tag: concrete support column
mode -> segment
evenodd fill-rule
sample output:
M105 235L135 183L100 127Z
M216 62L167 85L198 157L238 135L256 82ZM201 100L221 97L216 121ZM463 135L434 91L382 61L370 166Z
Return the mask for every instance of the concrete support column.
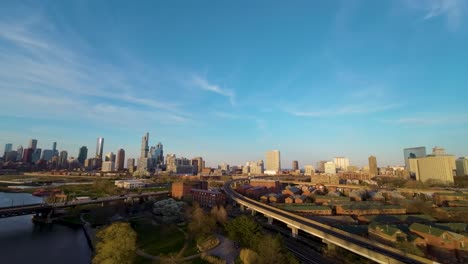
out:
M271 225L273 221L273 218L269 216L267 216L268 224Z
M245 206L241 204L240 203L240 208L241 212L244 212L245 210Z
M291 235L293 238L297 238L298 236L298 229L296 227L290 226L288 224L289 229L290 227L292 232Z
M326 240L323 240L321 241L327 245L327 250L330 251L334 251L336 249L336 245L332 243L331 242Z
M254 216L256 215L256 211L252 209L251 210L251 215Z

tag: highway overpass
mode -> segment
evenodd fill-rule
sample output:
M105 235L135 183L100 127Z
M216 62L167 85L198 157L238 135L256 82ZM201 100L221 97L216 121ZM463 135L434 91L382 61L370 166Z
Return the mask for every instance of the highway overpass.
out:
M115 201L119 201L130 200L149 197L156 196L167 196L171 192L165 191L159 192L149 192L138 194L130 194L126 195L105 197L96 199L78 200L65 202L55 203L38 203L34 204L20 205L5 207L0 207L0 218L12 217L22 215L33 214L53 211L54 209L58 209L62 208L79 206L80 205L99 204L103 204Z
M328 226L323 224L298 215L264 204L239 194L232 189L235 184L236 180L228 181L224 186L224 190L230 198L242 207L246 207L256 212L261 213L268 218L269 223L276 220L286 224L292 231L292 236L297 237L299 230L320 238L325 243L329 245L334 245L345 249L379 263L436 263L431 260L404 252L389 246L351 234L342 230ZM244 179L238 181L246 181Z

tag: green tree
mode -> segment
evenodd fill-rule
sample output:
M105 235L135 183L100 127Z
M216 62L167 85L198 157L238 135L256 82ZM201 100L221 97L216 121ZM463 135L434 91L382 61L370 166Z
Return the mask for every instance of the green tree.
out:
M261 234L259 225L254 221L250 218L244 215L242 215L230 221L225 224L225 230L227 231L229 238L240 243L242 246L250 248L255 248L256 243L258 238Z
M223 224L227 222L227 214L226 209L222 206L214 206L211 211L211 215L215 218L218 223Z
M136 242L137 236L135 231L130 227L129 223L115 223L98 232L97 237L99 241L96 246L96 254L93 259L92 264L129 264L133 263L136 249Z

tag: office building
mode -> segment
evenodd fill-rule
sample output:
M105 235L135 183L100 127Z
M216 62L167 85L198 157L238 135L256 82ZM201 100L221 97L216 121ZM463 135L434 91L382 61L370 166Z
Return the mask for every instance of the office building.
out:
M230 172L230 168L229 164L224 163L220 165L218 165L218 169L221 169L219 170L224 171L224 173L228 173Z
M99 137L97 140L96 153L96 158L100 159L101 161L103 158L103 153L104 143L104 139L103 137Z
M10 143L6 143L8 144L5 144L4 152L4 156L7 154L5 153L11 152L13 148L13 145Z
M424 182L430 179L437 180L444 182L454 183L454 179L453 176L455 168L455 157L451 155L435 156L434 155L418 158L409 158L408 160L409 162L410 172L415 178L417 180Z
M60 154L58 162L59 167L63 169L68 169L67 158L68 160L68 155L67 151L61 151Z
M299 170L299 165L297 160L293 160L292 163L292 170L294 171Z
M35 164L40 160L41 154L41 150L40 148L36 148L35 150L34 148L31 158L31 162Z
M208 188L208 182L204 181L182 181L178 182L173 182L171 186L171 195L173 198L180 199L189 199L189 201L192 197L191 190L194 189L198 189L207 190Z
M151 153L152 153L153 163L156 168L160 168L164 163L163 148L163 146L161 142L159 142Z
M460 157L460 158L456 160L456 176L468 176L468 157Z
M279 150L272 150L266 152L266 170L271 171L279 172L281 171L280 152Z
M52 150L53 152L53 156L58 156L57 143L55 142L53 142Z
M117 153L116 162L115 167L116 171L123 171L124 169L125 153L124 149L119 149Z
M112 152L110 152L106 154L104 162L105 161L110 161L115 162L116 160L116 155Z
M127 161L127 168L130 173L133 173L135 170L135 159L133 158L129 158Z
M376 157L375 156L371 156L368 158L369 166L369 173L371 177L378 175L378 170Z
M166 157L166 167L172 165L176 165L176 155L174 154L167 154Z
M348 166L349 166L349 159L345 157L336 157L334 158L334 162L336 169L337 169L341 170L346 171Z
M148 144L149 138L149 134L148 132L142 137L141 144L141 151L140 158L148 158L149 145Z
M322 173L325 172L325 163L328 161L320 161L318 162L317 163L317 171Z
M336 168L335 163L330 161L331 162L326 162L324 165L324 170L326 174L336 174Z
M17 161L17 157L18 157L17 151L12 151L14 150L7 152L6 152L4 156L4 161L7 162L15 162Z
M102 164L101 171L104 172L111 172L115 171L115 162L113 161L106 161L102 162Z
M426 155L426 148L424 147L415 147L413 148L405 148L404 151L404 155L405 165L406 169L409 169L409 163L408 159L411 158L418 158L425 157Z
M15 160L20 161L24 160L23 159L23 153L24 155L23 151L24 152L23 146L20 145L17 149L17 159Z
M435 146L432 150L432 155L438 156L441 155L446 155L445 149L437 146Z
M304 175L311 176L315 174L315 169L313 165L305 165L304 170L305 168L305 172Z
M52 150L46 150L42 151L41 159L45 161L50 161L54 155L54 151Z
M87 158L87 156L88 150L86 146L82 146L79 150L78 161L81 165L84 165L84 163Z
M203 158L201 157L196 157L192 159L192 167L193 165L195 170L196 169L198 173L201 173L204 167L204 165Z
M25 163L31 163L32 158L32 154L34 151L34 149L30 148L26 148L28 149L24 149L23 154L22 161Z
M33 149L33 150L37 148L37 141L38 143L37 139L30 139L29 143L28 148Z

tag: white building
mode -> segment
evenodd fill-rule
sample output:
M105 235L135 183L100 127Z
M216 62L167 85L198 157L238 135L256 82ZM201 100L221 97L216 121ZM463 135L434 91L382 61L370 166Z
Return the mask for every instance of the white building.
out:
M468 157L460 157L460 158L456 160L456 176L468 176Z
M315 169L313 165L305 165L305 171L304 175L306 175L311 176L315 174Z
M141 188L145 187L145 183L143 181L139 180L118 180L116 181L115 182L115 186L120 187L118 188L131 189Z
M334 160L335 167L340 170L346 171L348 166L349 166L349 159L345 157L335 157Z
M104 161L103 160L102 165L101 171L104 172L108 172L115 171L115 162L111 161Z
M266 151L266 164L265 168L266 170L270 170L280 172L281 170L280 156L280 152L281 151L277 150Z
M325 169L325 173L328 174L336 174L336 167L334 162L326 162L324 165Z

